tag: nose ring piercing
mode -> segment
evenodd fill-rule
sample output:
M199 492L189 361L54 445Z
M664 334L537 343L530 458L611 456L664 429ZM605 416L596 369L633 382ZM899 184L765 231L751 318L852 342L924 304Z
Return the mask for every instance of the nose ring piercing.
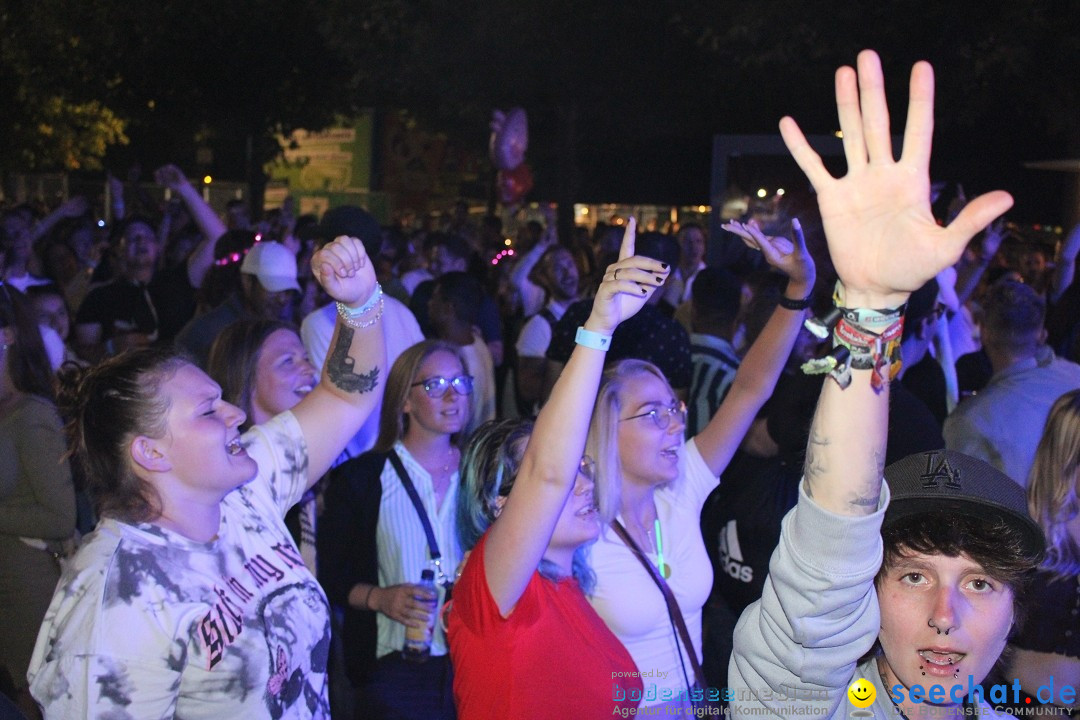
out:
M928 627L935 629L936 633L939 635L943 634L947 636L951 630L951 628L947 629L943 631L935 625L932 619L928 619Z

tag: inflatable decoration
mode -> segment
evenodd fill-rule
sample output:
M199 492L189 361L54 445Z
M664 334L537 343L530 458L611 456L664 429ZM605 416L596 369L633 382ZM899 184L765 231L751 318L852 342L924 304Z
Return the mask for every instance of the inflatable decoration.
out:
M516 169L523 163L528 144L528 124L526 112L521 108L514 108L506 113L494 109L490 125L491 133L489 144L489 151L491 159L496 168L501 171L508 171Z
M508 206L517 206L523 198L533 187L533 178L531 170L527 163L522 163L512 170L500 170L497 177L497 184L499 199L502 204Z

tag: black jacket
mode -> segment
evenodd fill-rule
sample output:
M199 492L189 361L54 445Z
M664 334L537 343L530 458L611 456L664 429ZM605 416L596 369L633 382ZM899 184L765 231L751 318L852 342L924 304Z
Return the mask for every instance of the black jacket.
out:
M332 605L342 610L344 615L342 634L346 674L354 686L360 686L375 668L377 639L376 612L359 610L349 606L347 598L351 589L358 583L379 585L376 535L382 491L381 474L388 457L386 453L367 452L344 463L331 471L324 497L324 509L317 528L317 547L319 567L319 579Z

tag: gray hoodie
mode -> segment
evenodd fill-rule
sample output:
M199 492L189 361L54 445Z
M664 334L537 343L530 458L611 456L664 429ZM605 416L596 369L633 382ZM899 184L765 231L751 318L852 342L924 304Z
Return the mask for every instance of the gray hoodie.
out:
M884 554L880 530L889 498L888 486L883 482L878 509L871 515L861 517L836 515L817 506L801 486L797 506L783 519L780 543L770 559L770 570L761 599L745 609L736 628L728 678L734 698L730 703L732 717L829 718L869 717L896 720L904 718L893 703L873 660L857 663L874 645L880 626L880 612L874 582ZM848 700L848 687L859 678L873 683L877 697L871 706L860 710ZM983 701L969 711L982 717L1004 718Z

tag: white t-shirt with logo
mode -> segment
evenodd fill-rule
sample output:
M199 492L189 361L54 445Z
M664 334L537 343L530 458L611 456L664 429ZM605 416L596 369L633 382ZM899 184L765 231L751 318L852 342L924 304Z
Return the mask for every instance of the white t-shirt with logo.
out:
M246 433L243 441L260 468L256 478L224 497L218 538L208 543L198 543L150 523L134 525L104 518L88 537L60 581L40 631L28 674L31 691L47 718L320 718L329 716L326 667L330 640L329 608L324 593L305 566L282 520L286 510L299 500L307 481L307 449L300 427L289 411Z

